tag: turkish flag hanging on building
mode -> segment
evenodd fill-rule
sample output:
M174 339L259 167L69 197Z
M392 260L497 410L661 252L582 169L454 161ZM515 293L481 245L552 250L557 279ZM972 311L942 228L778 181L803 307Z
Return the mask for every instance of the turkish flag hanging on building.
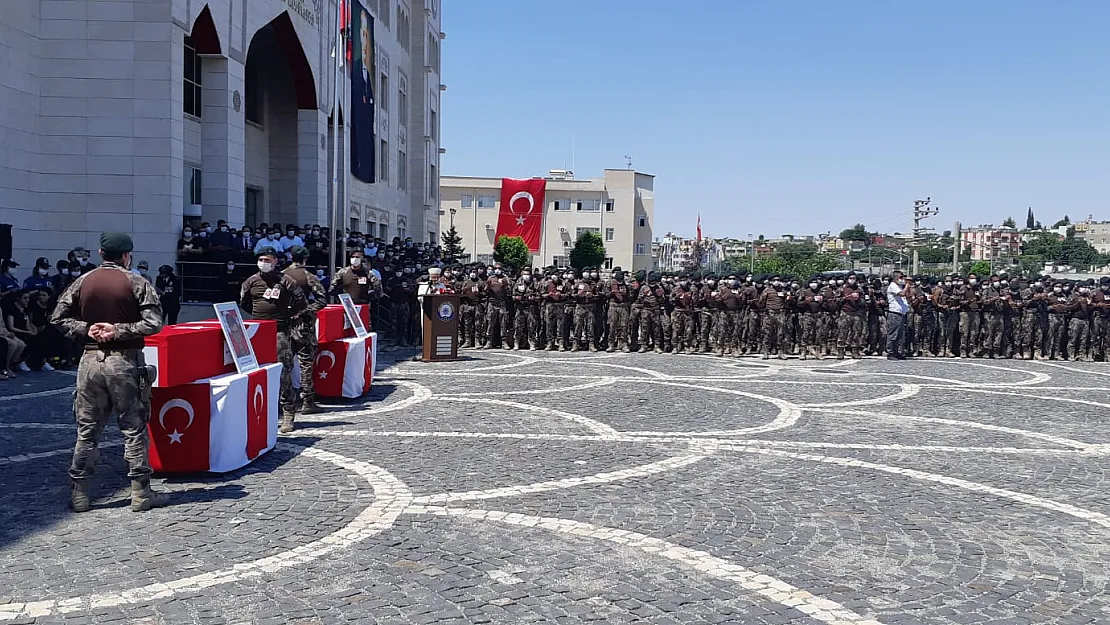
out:
M163 388L152 388L151 420L149 424L151 464L164 472L196 472L209 470L211 407L212 400L209 383L196 383Z
M495 239L505 236L520 236L532 252L539 252L542 237L545 202L546 179L529 179L523 180L502 178L500 208Z

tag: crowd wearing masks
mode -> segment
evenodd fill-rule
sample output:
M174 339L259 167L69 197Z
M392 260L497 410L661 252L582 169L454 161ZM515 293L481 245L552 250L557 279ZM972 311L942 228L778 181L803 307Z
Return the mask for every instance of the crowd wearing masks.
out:
M496 264L447 267L440 278L445 289L460 294L460 345L465 348L486 349L680 353L725 356L759 355L764 359L796 356L802 359L845 358L886 355L890 359L922 357L1105 361L1110 341L1110 276L1096 281L1065 281L1046 278L1009 278L1004 272L982 280L975 275L869 277L849 272L812 276L802 281L792 276L731 274L723 276L702 272L663 275L641 272L629 277L618 266L608 275L598 269L525 268L517 272Z

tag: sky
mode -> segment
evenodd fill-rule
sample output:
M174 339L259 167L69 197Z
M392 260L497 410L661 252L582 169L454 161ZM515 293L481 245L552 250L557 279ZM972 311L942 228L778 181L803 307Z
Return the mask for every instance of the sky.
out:
M929 2L758 0L449 0L443 3L442 81L449 86L442 100L442 174L524 178L571 166L577 178L601 177L603 168L624 168L629 154L635 169L655 175L655 236L671 231L692 237L699 213L707 237L835 233L858 222L880 232L909 232L913 200L929 196L941 212L921 224L941 231L1013 218L1023 226L1028 206L1046 226L1066 215L1110 220L1110 2L1099 0L933 0Z

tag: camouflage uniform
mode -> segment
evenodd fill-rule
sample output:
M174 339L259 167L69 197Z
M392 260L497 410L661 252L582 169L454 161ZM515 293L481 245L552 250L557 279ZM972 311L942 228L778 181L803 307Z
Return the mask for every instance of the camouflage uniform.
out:
M481 290L484 284L476 279L469 278L462 283L460 290L461 299L460 308L460 345L469 348L475 347L477 335L476 331L478 322L477 310L481 305Z
M149 464L147 424L150 418L151 402L150 389L142 353L143 337L157 333L163 327L163 315L158 295L151 283L114 262L105 262L97 269L78 278L59 298L50 321L71 339L85 341L85 351L80 360L73 406L78 432L69 474L74 483L73 508L79 512L88 510L87 482L96 470L99 443L110 415L115 414L124 440L124 456L128 464L128 475L132 481L132 510L140 511L165 502L154 499L149 487L151 468ZM116 337L111 341L98 343L87 335L92 324L106 321L95 312L98 293L95 286L106 281L129 284L134 303L136 322L114 323Z
M245 280L241 288L239 306L246 312L253 315L255 319L276 321L278 325L277 355L282 367L281 376L280 405L282 413L280 431L287 432L293 430L296 408L296 399L292 383L293 351L290 335L294 319L300 316L308 305L305 295L295 281L286 275L273 271L266 273L256 273Z
M583 345L588 346L590 351L597 351L596 342L595 309L597 295L594 288L594 284L586 280L581 280L576 283L573 297L575 304L573 315L573 329L572 334L573 350L578 351Z
M631 292L627 284L623 281L614 279L609 285L608 328L608 344L607 351L612 352L620 348L626 352L631 351L631 344L629 334L631 319Z
M292 320L290 331L291 348L297 359L300 371L301 389L300 396L306 411L315 411L314 368L317 349L316 324L317 312L323 309L327 302L327 296L322 284L313 274L307 271L299 264L295 263L284 271L285 275L291 277L301 289L308 304L303 312Z
M637 296L637 301L641 306L639 341L639 352L646 352L649 347L649 340L656 353L661 352L663 347L662 326L659 320L662 300L665 296L665 290L657 283L648 283L641 287Z

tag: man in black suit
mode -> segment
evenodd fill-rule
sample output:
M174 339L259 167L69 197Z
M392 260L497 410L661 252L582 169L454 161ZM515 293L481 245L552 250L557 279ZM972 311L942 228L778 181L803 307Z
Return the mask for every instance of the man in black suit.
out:
M358 7L360 27L360 53L354 60L355 65L352 80L351 124L352 140L351 152L352 172L357 178L365 182L375 182L373 125L374 121L374 100L373 89L376 78L376 71L373 59L374 52L371 31L373 23L367 11Z

